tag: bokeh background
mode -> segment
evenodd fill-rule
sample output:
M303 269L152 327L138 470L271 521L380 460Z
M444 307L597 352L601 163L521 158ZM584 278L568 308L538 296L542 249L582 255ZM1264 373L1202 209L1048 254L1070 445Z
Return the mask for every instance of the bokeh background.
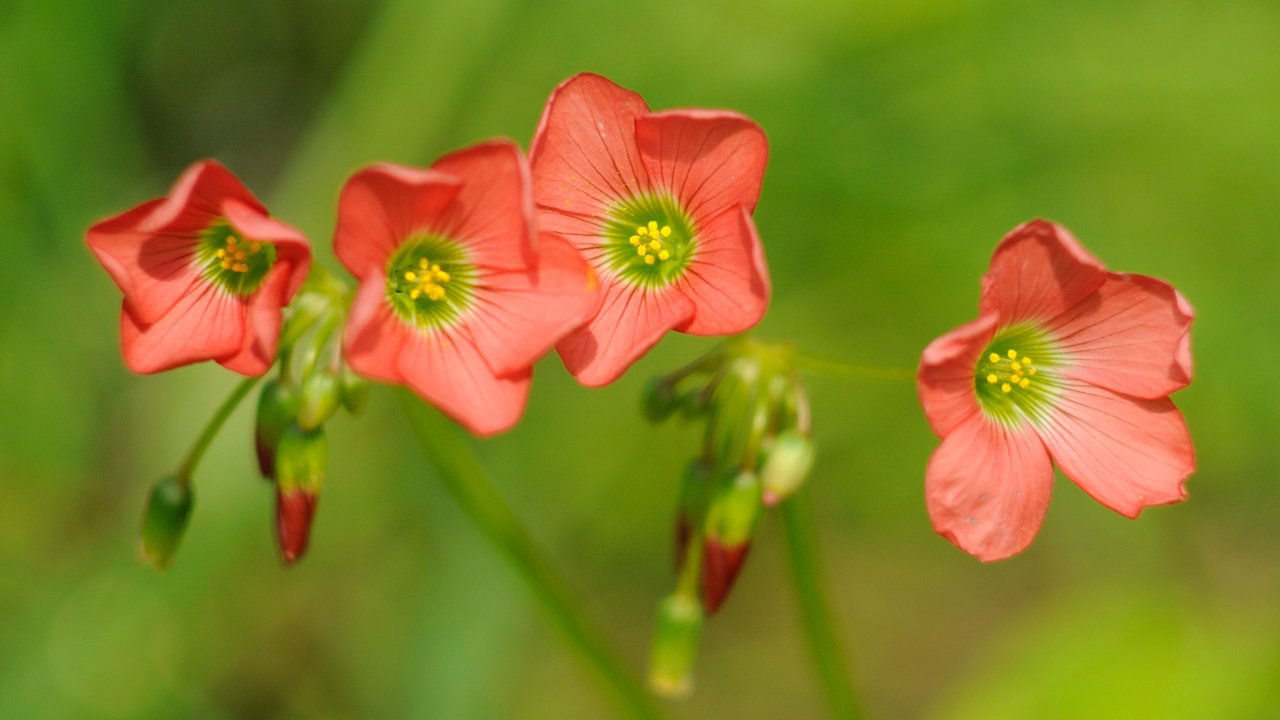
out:
M524 1L156 0L81 2L2 0L0 14L0 718L606 718L615 712L591 673L571 654L518 579L451 503L415 446L394 393L378 388L364 417L331 422L332 465L308 558L284 570L273 545L271 489L254 475L247 408L234 415L197 476L198 505L175 567L161 577L134 560L135 534L148 485L172 467L235 379L211 364L144 378L126 372L117 351L118 294L84 247L83 230L94 220L163 193L188 163L208 155L228 163L283 220L303 228L328 263L337 189L355 167L381 160L425 165L442 152L499 134L527 144L548 92L571 73L593 69L643 94L653 107L731 107L757 118L771 137L771 159L757 216L776 292L758 335L852 362L911 368L928 340L975 315L979 278L1000 236L1035 215L1062 221L1112 267L1169 279L1196 305L1196 383L1176 396L1196 437L1199 465L1188 502L1124 521L1060 477L1044 529L1030 550L1007 562L983 566L931 532L921 493L924 463L935 444L909 384L810 376L820 457L812 482L833 608L869 715L875 718L1280 718L1280 489L1276 472L1280 423L1271 361L1280 356L1276 212L1280 199L1280 5L1262 0L1032 3L1007 0L759 0L541 3ZM637 675L644 664L653 605L669 588L669 526L679 470L698 444L696 425L646 426L636 411L642 381L700 354L712 341L673 335L610 388L580 389L553 357L540 364L527 418L513 433L475 445L486 466ZM776 516L766 524L737 590L706 631L695 696L668 707L676 718L821 718Z

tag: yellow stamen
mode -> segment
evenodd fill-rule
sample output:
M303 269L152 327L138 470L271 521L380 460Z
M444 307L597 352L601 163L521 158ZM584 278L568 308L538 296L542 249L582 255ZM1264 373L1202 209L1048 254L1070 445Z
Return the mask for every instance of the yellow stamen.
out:
M1007 393L1011 392L1012 386L1008 383L1002 383L1001 388L1002 392Z
M1007 355L1008 353L1008 357L1012 360L1017 358L1017 354L1016 350L1012 349L1009 349Z
M986 379L989 384L995 384L998 380L998 376L994 373L986 375Z
M629 239L630 245L636 246L640 244L640 237L637 235L632 235Z
M1015 361L1010 366L1012 371L1017 372L1021 371L1022 367L1020 363Z
M637 228L636 234L640 236L648 236L648 228L643 226Z
M1027 369L1027 373L1030 375L1035 375L1037 371L1036 367L1032 367Z
M659 259L664 261L670 259L670 252L664 249L659 252L658 257Z
M417 279L417 275L411 271L406 271L404 274L404 279L408 281L414 281Z
M651 265L655 263L656 257L652 255L645 255L645 264Z
M997 363L1000 361L1000 357L997 353L992 353L988 356L988 360L993 363Z
M660 241L655 239L648 244L651 249L657 250L663 246Z
M659 227L656 221L651 220L648 224L648 230L651 235L657 235L659 232Z
M646 255L647 251L647 246L642 245L637 248L637 254L642 257Z
M1024 365L1031 365L1032 363L1032 359L1024 356L1020 362Z
M1032 382L1028 379L1023 379L1019 382L1019 386L1023 389L1027 389Z
M665 238L670 236L672 232L670 226L663 226L661 229L661 235Z

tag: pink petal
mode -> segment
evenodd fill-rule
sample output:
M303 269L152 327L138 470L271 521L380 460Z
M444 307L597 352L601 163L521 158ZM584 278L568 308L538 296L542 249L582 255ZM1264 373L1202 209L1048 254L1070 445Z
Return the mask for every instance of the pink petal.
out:
M454 327L447 330L412 333L405 342L399 361L399 370L405 381L417 394L475 434L481 436L488 436L510 429L519 419L525 407L531 382L531 368L505 377L496 377L490 369L463 328Z
M1182 416L1168 398L1146 399L1130 397L1082 383L1070 386L1056 402L1056 409L1039 429L1045 444L1062 471L1096 500L1126 517L1136 517L1143 507L1178 502L1187 496L1182 482L1191 474L1195 465L1192 441Z
M1164 397L1187 384L1190 380L1189 347L1182 347L1193 319L1190 308L1171 286L1150 277L1111 273L1099 289L1048 322L1046 327L1069 357L1069 365L1063 372L1070 377L1130 395L1146 398Z
M199 233L208 227L216 218L220 217L223 203L229 200L237 200L265 214L266 210L258 200L235 175L217 161L206 159L195 163L185 170L162 203L158 205L140 226L140 230L153 233L182 235Z
M218 363L230 370L248 376L260 376L274 364L281 328L282 308L286 303L285 294L292 276L291 266L278 262L268 273L262 284L248 300L245 318L246 325L241 346L234 355L217 359Z
M1179 342L1178 348L1175 354L1175 368L1170 372L1174 380L1184 386L1190 382L1193 374L1193 365L1191 351L1190 329L1189 324L1187 330L1183 335ZM1194 310L1181 294L1175 291L1178 303L1179 312L1183 315L1194 318Z
M416 232L443 232L445 212L460 192L462 181L458 178L432 170L424 170L389 164L378 164L358 171L345 184L340 194L334 248L339 260L359 279L385 271L389 258L406 238Z
M534 265L533 199L528 163L518 147L506 139L478 144L442 157L432 165L432 169L459 178L462 184L454 203L450 204L442 218L444 233L466 246L473 262L486 267L509 269L527 269Z
M754 210L759 194L768 155L768 146L763 130L749 118L734 112L705 110L672 110L642 116L635 121L635 137L652 187L667 189L675 194L683 208L697 221L716 216L734 206L743 205L750 212Z
M232 227L246 237L252 240L271 243L275 247L277 264L288 266L287 280L279 305L288 304L307 276L311 260L311 253L309 243L300 231L261 212L257 209L234 200L230 200L223 204L223 213Z
M195 234L177 235L159 235L140 229L166 200L156 199L140 205L126 212L95 224L87 231L87 243L124 295L126 305L141 323L150 324L160 320L200 278L200 273L193 260L199 237Z
M245 303L206 282L201 282L179 300L170 311L154 324L145 325L133 315L126 304L122 313L121 327L122 347L125 363L134 372L145 374L158 372L194 362L227 356L242 347L245 331Z
M983 279L984 288L980 305L982 314L994 312L1000 316L1002 326L1014 325L1026 320L1047 320L1062 313L1101 285L1107 275L1103 266L1063 228L1043 220L1035 220L1017 227L1005 237L994 253L988 274Z
M594 74L584 73L569 79L556 88L548 100L531 145L530 155L535 199L539 207L553 212L540 214L597 217L612 204L650 186L635 140L635 120L649 111L641 96ZM561 228L543 222L543 229L557 231Z
M693 318L676 328L680 331L697 335L721 335L742 332L758 323L767 308L770 295L770 284L762 247L753 221L746 206L740 205L721 214L699 230L697 252L677 286L695 307Z
M567 369L585 386L603 386L618 378L628 367L658 342L667 331L687 321L694 312L693 304L673 286L660 289L635 287L616 280L605 281L600 309L593 319L559 343L557 349Z
M390 383L399 383L404 381L399 369L399 357L410 335L417 331L407 326L395 313L386 298L386 275L374 274L364 278L352 303L343 338L343 355L350 367L364 377Z
M1049 501L1053 478L1052 469L1045 447L1030 426L1012 429L988 420L980 413L972 413L946 437L929 461L926 473L926 500L934 530L962 549L983 561L1001 560L1021 551L1031 543L1043 520Z
M567 241L553 234L541 233L539 240L539 264L536 272L518 271L496 271L482 276L475 295L475 304L466 322L478 349L494 372L500 376L524 370L552 348L565 335L578 327L595 314L601 297L595 274Z
M944 438L964 420L978 410L975 388L976 365L983 351L992 339L998 319L994 314L985 314L936 339L923 351L917 379L917 390L928 421L936 434Z

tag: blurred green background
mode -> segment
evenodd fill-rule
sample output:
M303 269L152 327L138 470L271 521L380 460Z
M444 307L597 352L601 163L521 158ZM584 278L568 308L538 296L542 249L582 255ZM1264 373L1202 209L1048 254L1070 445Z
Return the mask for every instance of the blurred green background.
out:
M303 229L328 263L337 191L351 170L377 160L425 164L446 150L499 134L527 144L548 92L571 73L591 69L643 94L653 107L731 107L757 118L771 137L771 158L757 219L771 265L776 296L758 335L850 361L911 368L928 340L975 315L980 274L1001 234L1035 215L1060 220L1112 267L1169 279L1196 305L1196 383L1175 398L1189 419L1200 459L1188 502L1124 521L1060 477L1044 530L1024 555L986 567L932 534L921 495L924 464L935 443L908 384L811 377L819 461L812 481L834 608L869 715L876 718L1280 718L1280 561L1277 392L1267 369L1280 344L1276 217L1280 178L1280 5L1262 0L1039 3L973 0L645 2L620 11L600 2L275 0L0 1L0 665L0 718L604 718L615 711L516 578L451 503L415 446L393 392L377 390L365 417L331 422L332 464L308 558L283 570L272 538L272 494L253 469L248 410L235 414L197 476L198 506L175 567L161 577L134 560L135 535L147 486L173 466L235 378L210 364L141 379L124 370L117 351L118 293L83 246L90 222L163 193L189 162L211 155L230 165L282 219ZM512 433L476 445L489 469L637 675L643 666L653 605L669 588L669 526L679 470L698 444L696 425L645 426L636 409L641 383L710 347L709 340L672 335L610 388L580 389L553 357L540 365L526 420ZM770 518L735 593L707 629L695 696L669 708L680 718L820 718L819 688L803 643L777 518Z

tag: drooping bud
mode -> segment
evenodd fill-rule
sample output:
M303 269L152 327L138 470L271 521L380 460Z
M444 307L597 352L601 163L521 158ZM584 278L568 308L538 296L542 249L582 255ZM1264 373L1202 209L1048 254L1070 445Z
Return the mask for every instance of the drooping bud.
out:
M763 501L766 506L773 507L791 495L801 487L811 468L814 457L813 443L808 436L796 430L788 430L778 434L767 451L761 469L761 480L763 488Z
M330 371L319 371L308 376L303 382L298 406L297 423L301 429L310 431L321 427L335 412L341 400L342 388L338 376Z
M162 572L169 566L185 532L193 504L193 496L189 483L179 481L176 477L170 476L153 485L144 514L139 543L139 555L142 561Z
M665 377L656 377L650 379L646 384L642 394L643 402L643 411L646 419L652 423L659 423L666 419L681 406L681 399L677 392L674 384Z
M297 413L299 400L297 388L290 384L273 379L264 384L259 397L255 429L255 447L260 473L266 478L273 478L275 474L275 461L276 447L284 430L292 423Z
M748 554L762 514L763 505L760 479L754 472L743 471L721 482L708 510L704 531L701 580L702 598L708 614L714 614L723 603L734 583Z
M342 404L348 412L353 415L359 414L367 403L369 384L366 380L358 375L348 367L344 367L341 374L341 394Z
M284 562L290 565L304 554L308 544L311 525L319 493L323 484L327 465L327 442L322 428L306 431L292 423L281 436L277 449L276 459L277 481L277 533Z
M703 611L697 599L681 593L675 593L667 597L659 604L650 656L649 683L652 690L663 697L674 698L687 696L693 688L692 675L703 623Z

